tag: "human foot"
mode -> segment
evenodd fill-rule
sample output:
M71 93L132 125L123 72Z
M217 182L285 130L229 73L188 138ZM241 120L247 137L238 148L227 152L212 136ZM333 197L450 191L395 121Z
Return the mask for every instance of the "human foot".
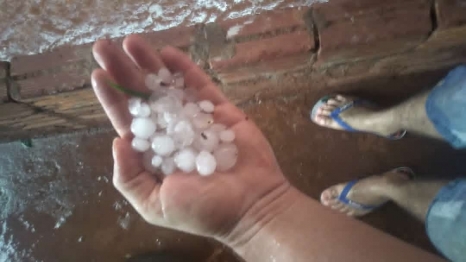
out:
M366 132L374 133L381 136L395 138L401 138L405 131L399 131L399 127L394 119L388 114L384 114L375 110L367 103L364 104L359 100L353 97L338 95L331 97L326 97L318 101L312 112L311 120L321 126L338 130L346 130L351 131L356 130ZM336 112L339 108L341 112Z
M404 167L398 168L380 175L371 176L361 180L344 183L333 186L323 191L321 195L321 202L323 205L346 214L349 216L362 216L372 211L390 200L387 196L387 192L394 187L399 186L411 179L414 173L411 169Z

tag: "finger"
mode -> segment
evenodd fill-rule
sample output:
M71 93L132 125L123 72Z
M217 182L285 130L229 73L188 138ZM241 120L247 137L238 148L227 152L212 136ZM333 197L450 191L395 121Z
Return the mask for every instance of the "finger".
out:
M209 76L205 74L205 72L200 68L196 66L187 71L184 75L186 86L195 90L199 99L204 100L204 99L212 101L216 105L224 103L228 101L228 100L218 87L211 81Z
M152 73L158 73L159 69L165 67L157 51L149 45L141 36L135 35L129 35L123 42L123 48L126 53L138 67Z
M263 165L265 161L269 166L274 166L279 169L275 158L269 156L274 156L273 150L268 142L265 138L260 129L250 120L245 120L247 121L242 121L231 127L231 128L235 133L235 143L239 151L237 163L233 170L237 170L249 166L254 166L258 164ZM258 152L257 148L262 148ZM245 172L245 176L247 173L249 176L249 172ZM251 139L253 138L260 138L258 139Z
M145 206L147 202L151 201L151 203L157 202L159 201L154 201L154 197L157 197L161 186L156 181L150 174L151 173L145 171L142 163L141 156L132 149L129 140L130 139L116 138L113 142L114 174L113 179L114 185L117 189L136 209L140 214L146 214ZM157 207L150 207L153 209L157 209Z
M127 55L123 52L122 48L118 46L110 40L98 40L93 47L93 53L96 60L101 67L108 72L111 77L119 84L127 88L128 88L143 92L147 91L144 82L144 78L142 74L136 66Z
M160 54L163 61L168 68L173 72L180 72L184 74L186 86L195 88L200 94L199 96L204 99L209 99L216 103L222 103L228 101L227 99L217 86L213 84L209 76L200 68L185 54L181 51L175 48L171 47L165 47Z
M198 66L190 59L190 57L178 49L170 46L168 46L163 48L160 52L160 57L161 55L162 60L169 69L174 72L179 72L184 73L193 68Z
M127 100L127 96L109 86L108 85L107 81L113 81L111 76L107 72L102 69L95 69L91 75L92 85L95 93L104 110L111 122L114 128L117 132L120 137L130 137L130 126L132 118L128 110Z
M215 122L223 124L229 127L233 126L241 121L245 120L247 119L247 115L241 110L231 103L229 101L228 103L224 103L216 106L213 115Z

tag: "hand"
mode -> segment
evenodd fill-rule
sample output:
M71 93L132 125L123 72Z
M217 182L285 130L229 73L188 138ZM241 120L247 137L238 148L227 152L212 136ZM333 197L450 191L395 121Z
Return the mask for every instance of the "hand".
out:
M166 47L159 54L140 37L134 35L126 38L123 43L123 50L109 40L101 40L95 43L93 49L94 57L103 69L96 69L92 74L92 85L97 96L119 137L114 140L113 146L114 168L113 182L116 187L146 221L154 225L175 229L195 234L223 239L229 238L232 232L241 237L242 232L254 226L261 218L260 209L288 190L289 186L278 165L270 145L256 125L240 110L232 104L212 82L209 77L182 52L172 47ZM142 155L132 150L131 145L132 136L130 129L131 118L127 106L127 96L107 86L108 81L112 81L128 88L147 92L144 83L144 75L149 72L157 72L162 67L166 67L173 72L183 72L187 86L197 89L200 99L210 99L216 106L214 114L215 120L232 128L236 134L235 142L239 150L239 157L236 166L229 172L215 173L208 177L184 174L180 172L170 175L161 181L143 169Z

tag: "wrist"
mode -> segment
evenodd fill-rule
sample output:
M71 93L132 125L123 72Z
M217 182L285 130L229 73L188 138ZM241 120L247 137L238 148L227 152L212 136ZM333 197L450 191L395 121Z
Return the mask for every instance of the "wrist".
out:
M266 231L269 224L283 214L287 212L302 195L299 191L286 182L271 191L259 200L246 212L228 235L217 239L218 240L231 248L240 255L246 252L246 249L257 234L260 232Z

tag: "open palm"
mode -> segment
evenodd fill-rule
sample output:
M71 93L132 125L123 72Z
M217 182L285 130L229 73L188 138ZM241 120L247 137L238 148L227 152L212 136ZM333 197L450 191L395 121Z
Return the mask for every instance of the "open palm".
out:
M221 237L229 234L243 217L259 202L278 189L290 187L282 174L269 144L257 126L245 116L243 112L230 103L210 78L183 53L175 48L167 47L158 53L140 37L134 35L126 38L123 43L123 49L109 40L101 40L95 43L93 50L94 56L102 69L96 69L92 75L92 82L96 94L112 124L120 137L115 139L113 145L114 169L113 182L115 186L141 215L151 224L180 230L204 236ZM183 72L187 86L197 89L200 99L210 99L216 106L214 113L215 121L225 124L236 132L236 144L239 150L239 157L236 166L229 172L215 173L211 176L205 177L178 172L161 180L143 169L142 154L133 151L130 144L132 137L130 130L131 117L127 108L127 96L107 86L108 81L113 81L123 86L145 92L144 75L150 72L157 72L162 67L166 67L173 72Z

